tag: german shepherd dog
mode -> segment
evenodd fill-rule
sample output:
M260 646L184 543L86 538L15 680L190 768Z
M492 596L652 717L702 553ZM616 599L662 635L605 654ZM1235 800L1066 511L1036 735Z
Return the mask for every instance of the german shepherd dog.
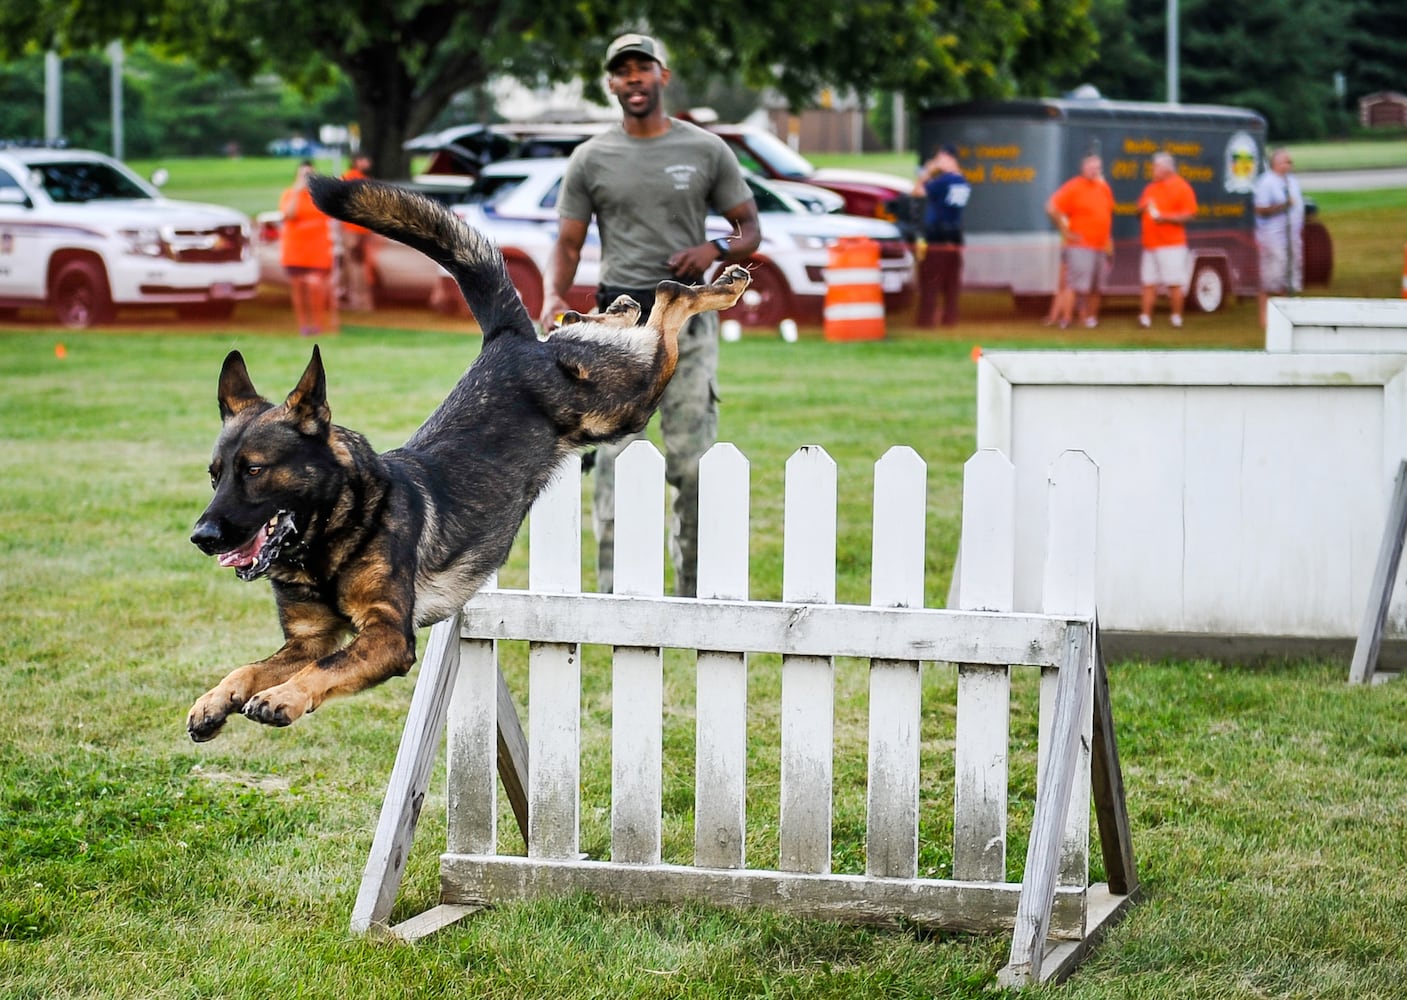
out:
M408 244L450 271L483 332L483 350L436 410L402 447L378 455L362 435L331 422L323 362L317 347L299 382L280 405L256 392L239 351L226 356L217 386L221 426L209 471L215 495L195 526L190 540L246 581L269 576L286 642L268 658L236 669L194 703L186 724L194 741L209 741L235 711L266 725L287 726L332 696L349 695L409 670L415 661L415 629L453 615L504 561L532 503L571 451L643 429L676 367L679 329L692 314L732 306L751 282L745 268L731 265L706 287L662 281L646 324L637 327L640 306L623 295L603 315L570 313L552 334L540 337L508 277L500 252L484 236L432 201L391 185L314 177L312 195L323 212Z

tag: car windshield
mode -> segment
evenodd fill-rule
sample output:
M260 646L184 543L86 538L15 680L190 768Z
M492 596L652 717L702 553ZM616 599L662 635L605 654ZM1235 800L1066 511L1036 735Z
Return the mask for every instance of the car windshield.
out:
M83 203L100 200L114 200L151 199L151 194L131 177L110 165L102 162L74 161L35 164L32 169L37 182L55 203Z
M474 182L469 191L466 200L472 203L478 203L487 208L493 208L521 184L526 178L520 175L504 174L481 174Z
M750 176L747 180L751 189L759 212L797 212L797 207L786 200L778 193Z
M749 133L741 138L735 149L744 165L761 172L792 179L805 179L815 172L815 166L780 139L770 133L758 131ZM765 161L768 170L760 170L761 163L748 163L748 149L754 160Z

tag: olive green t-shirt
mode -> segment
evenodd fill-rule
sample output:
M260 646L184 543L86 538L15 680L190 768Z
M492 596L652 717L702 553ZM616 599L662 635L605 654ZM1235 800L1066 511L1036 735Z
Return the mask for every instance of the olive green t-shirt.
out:
M642 139L630 137L619 124L585 142L573 152L564 179L557 209L560 217L587 222L595 215L602 248L601 284L626 288L652 288L660 281L672 277L666 261L674 252L706 241L705 220L711 209L721 215L752 198L735 156L721 138L691 123L671 118L669 131L657 137Z

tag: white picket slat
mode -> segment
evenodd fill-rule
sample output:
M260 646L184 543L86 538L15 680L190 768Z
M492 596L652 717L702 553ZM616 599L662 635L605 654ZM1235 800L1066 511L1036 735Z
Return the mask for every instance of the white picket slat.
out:
M1043 586L1043 608L1047 613L1091 617L1095 614L1096 547L1099 479L1098 467L1084 451L1070 450L1063 452L1052 465L1050 479L1047 552ZM1088 879L1090 778L1091 747L1093 736L1093 672L1085 678L1076 765L1070 801L1075 804L1069 811L1061 851L1059 879L1061 885L1085 885ZM1045 748L1038 771L1038 784L1045 771L1051 743L1049 724L1054 715L1055 694L1059 679L1043 674L1039 748Z
M830 871L834 718L834 680L832 656L785 656L782 661L779 868L793 872L824 873ZM784 526L783 601L825 605L834 602L836 533L837 483L835 463L822 448L809 446L793 454L786 464Z
M869 739L867 801L867 873L876 877L911 878L917 875L921 691L921 663L916 660L874 659L870 667ZM894 447L876 463L874 485L871 604L886 607L923 607L927 481L927 466L912 448Z
M612 706L612 861L656 865L661 855L662 779L662 650L658 647L617 647L613 654ZM616 458L616 526L614 590L622 596L660 597L663 593L664 459L652 443L642 440L633 443Z
M448 849L452 852L472 854L495 854L497 843L497 793L498 665L496 640L459 639L460 644L460 665L449 707L447 741L447 783Z
M1010 666L965 663L958 666L954 792L954 878L981 881L1003 881L1006 876L1010 702ZM1014 591L1015 471L1011 462L995 449L982 449L965 463L958 589L962 610L1011 611Z
M536 858L574 858L579 854L580 690L580 644L533 642L529 650L529 856ZM579 457L571 456L534 504L529 524L529 581L533 591L566 594L581 591L580 558L581 518Z
M697 654L696 687L695 865L708 868L741 869L745 863L746 772L747 755L747 653L700 649ZM698 597L746 600L749 592L748 569L750 509L750 467L746 458L732 444L718 443L700 461Z

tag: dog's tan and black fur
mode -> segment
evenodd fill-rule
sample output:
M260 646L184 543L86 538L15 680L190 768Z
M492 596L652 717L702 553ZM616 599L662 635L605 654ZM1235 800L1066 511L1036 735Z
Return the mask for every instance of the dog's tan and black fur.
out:
M552 335L539 338L506 273L500 253L487 239L439 205L392 185L313 178L313 196L323 211L418 248L452 273L483 332L483 350L439 407L402 447L378 455L362 435L332 423L321 356L317 348L298 384L280 405L258 394L238 351L227 355L217 385L222 426L210 466L214 497L194 528L192 542L246 579L270 577L286 642L272 657L236 669L194 703L187 728L195 741L211 740L235 711L264 724L288 725L330 697L351 694L410 669L415 659L415 628L452 615L504 561L532 503L569 451L643 429L675 369L679 328L693 313L731 307L750 283L744 268L728 267L711 285L694 287L663 281L646 325L635 326L640 306L623 296L604 316L572 314Z

